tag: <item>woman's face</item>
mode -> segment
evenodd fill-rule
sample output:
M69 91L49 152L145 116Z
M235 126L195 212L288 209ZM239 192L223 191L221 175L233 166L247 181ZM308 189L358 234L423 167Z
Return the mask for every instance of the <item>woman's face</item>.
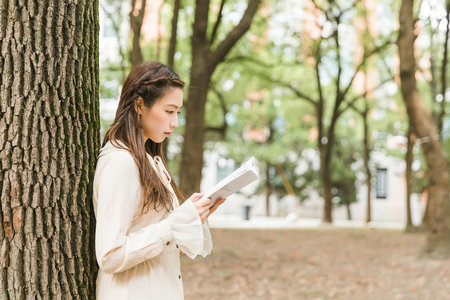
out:
M142 105L142 109L140 109L142 126L145 141L149 138L156 143L162 143L166 137L170 136L176 127L178 127L178 113L179 113L183 103L183 90L180 88L171 88L163 97L155 101L151 108Z

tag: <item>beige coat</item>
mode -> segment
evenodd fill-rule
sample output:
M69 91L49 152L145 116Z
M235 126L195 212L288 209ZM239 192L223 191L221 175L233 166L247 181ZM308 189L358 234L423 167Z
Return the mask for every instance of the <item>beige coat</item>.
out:
M204 257L211 253L212 243L208 222L202 223L197 210L191 200L187 200L180 206L174 192L169 183L171 179L160 158L147 155L151 164L173 195L174 210L168 213L164 210L157 212L151 208L145 215L137 216L141 199L141 193L138 168L129 152L114 146L109 142L101 149L95 172L93 192L94 210L96 218L96 232L95 241L97 261L100 267L96 283L96 295L99 300L128 299L171 300L184 299L182 278L180 270L180 249L193 260L198 254Z

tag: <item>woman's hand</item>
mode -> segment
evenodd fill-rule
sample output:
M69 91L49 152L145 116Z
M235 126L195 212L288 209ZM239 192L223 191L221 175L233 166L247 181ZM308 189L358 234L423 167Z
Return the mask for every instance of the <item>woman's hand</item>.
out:
M214 205L209 208L209 206L211 202L211 198L206 198L202 200L200 200L204 195L204 193L195 193L191 195L191 196L188 200L190 199L194 204L194 205L197 209L203 224L207 219L226 199L227 198L220 198L216 201Z
M204 193L194 193L187 200L191 200L198 211L200 217L203 225L205 221L206 221L208 216L209 216L210 212L209 206L211 202L211 198L207 198L200 200L204 195Z

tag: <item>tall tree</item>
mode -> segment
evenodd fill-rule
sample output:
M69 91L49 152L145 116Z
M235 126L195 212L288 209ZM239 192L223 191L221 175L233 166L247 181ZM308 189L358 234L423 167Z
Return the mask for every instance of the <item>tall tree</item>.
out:
M316 0L312 0L313 10L319 14L317 18L322 17L326 20L317 26L320 36L314 38L308 36L310 48L305 61L310 60L312 65L317 95L306 92L295 85L270 78L271 81L277 82L290 90L299 98L312 105L314 109L318 133L317 144L320 160L320 173L322 192L324 202L322 220L326 223L332 223L332 175L332 158L334 147L336 143L336 128L338 120L349 108L353 107L358 99L366 95L368 91L361 95L352 96L351 91L356 76L360 73L370 57L378 53L390 44L389 40L364 52L359 62L354 65L345 64L343 53L345 49L342 42L342 36L343 21L348 13L354 9L354 3L342 9L337 2L328 2L321 7ZM330 71L324 63L330 56L334 62L336 71ZM336 73L330 85L328 78L323 75ZM343 73L351 73L350 79L345 80ZM326 34L323 29L327 23L329 30ZM326 93L326 89L332 90L332 93Z
M428 233L426 251L449 255L450 253L450 211L448 178L448 162L443 152L436 128L429 111L422 101L421 96L416 86L416 81L415 77L416 67L414 52L414 45L415 35L414 33L413 0L402 0L399 15L400 24L398 40L398 48L400 60L400 70L401 88L404 102L413 127L413 131L419 138L427 162L429 182L429 190Z
M240 21L215 48L212 47L215 37L216 30L213 30L213 34L208 38L207 34L208 20L210 8L210 0L196 0L195 15L191 48L192 50L192 60L190 72L190 80L188 96L186 107L186 121L181 163L180 170L180 187L187 196L200 189L201 175L203 164L203 154L205 130L205 105L209 88L211 77L216 67L221 63L232 48L249 29L253 19L261 0L249 0L247 7ZM222 12L220 11L213 28L219 27L222 17Z
M98 2L81 0L76 3L68 3L64 0L48 1L27 1L21 2L5 0L0 2L0 96L0 196L1 200L0 217L0 299L59 299L64 298L95 299L94 288L97 267L94 250L95 219L91 203L92 187L96 159L100 145L99 126L98 73Z

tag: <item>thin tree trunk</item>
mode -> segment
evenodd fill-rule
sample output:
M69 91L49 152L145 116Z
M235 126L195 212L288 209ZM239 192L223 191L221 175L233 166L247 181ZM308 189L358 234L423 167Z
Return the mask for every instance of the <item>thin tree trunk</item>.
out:
M282 164L276 163L275 166L277 172L281 178L282 180L283 185L287 194L294 196L295 196L295 194L294 190L287 177L281 165Z
M140 39L141 31L145 10L147 0L131 0L131 9L129 14L130 24L132 39L132 47L130 53L130 61L132 66L135 66L143 61L142 52L140 44Z
M428 218L429 226L427 237L426 251L446 255L450 255L450 213L448 179L448 163L443 152L434 123L428 110L424 104L419 93L416 86L415 73L416 70L414 52L414 41L415 37L414 33L413 4L413 0L403 0L401 4L400 13L400 29L398 39L398 45L400 61L400 75L402 92L407 111L413 125L413 131L420 138L422 148L424 152L427 164L429 180L429 214Z
M180 4L181 0L175 0L174 3L174 11L172 21L171 36L169 46L168 56L168 60L167 64L170 68L174 69L174 57L176 50L177 33L178 23L178 19L180 7ZM163 143L163 151L166 158L168 154L168 140L166 139Z
M444 119L446 112L446 104L448 99L446 98L447 90L447 84L448 86L447 78L448 52L448 46L450 35L450 1L448 0L446 2L446 17L447 27L444 40L444 45L443 58L441 68L441 90L442 100L440 103L440 113L438 119L438 134L442 140L443 134L443 127Z
M92 207L92 181L94 176L96 159L100 146L100 131L98 77L98 1L79 0L76 5L62 0L22 1L2 0L0 4L0 182L0 243L0 299L95 299L95 282L97 267L95 256L95 219Z
M320 174L322 185L324 202L322 220L325 223L332 223L332 211L333 207L332 202L333 195L332 194L331 172L330 167L331 156L329 152L331 150L330 144L321 145L320 150ZM320 139L318 143L321 143Z
M413 138L414 138L412 130L412 125L410 121L409 124L407 142L406 163L406 174L405 172L406 180L406 217L407 215L406 230L409 231L414 227L412 222L411 209L411 205L412 183L412 178L413 172L412 174L413 151L414 145Z
M367 197L366 200L366 217L365 222L369 224L372 220L371 202L372 184L371 185L372 179L372 175L370 167L370 150L369 139L370 133L369 135L368 114L368 108L367 103L363 115L364 135L363 139L364 157L364 166L366 174ZM367 102L367 99L364 100Z
M182 0L174 0L174 9L171 26L171 35L169 47L168 58L168 66L172 68L174 67L174 56L176 52L176 48L178 21L180 6L180 1Z
M348 220L352 220L351 208L351 204L350 203L346 203L345 206L346 206L347 218Z
M266 172L265 185L266 203L266 216L270 216L270 198L272 191L271 183L270 182L270 178L269 165L267 162L266 167Z
M161 26L161 16L162 8L164 4L164 1L158 8L158 15L157 32L156 50L156 60L159 61L161 60L161 49L162 45Z
M188 99L186 105L186 120L185 131L180 170L180 188L188 196L200 190L201 176L203 164L203 153L205 129L205 122L204 118L207 95L212 74L217 66L225 57L231 49L236 43L248 30L259 5L262 0L249 0L247 8L243 16L240 21L217 46L214 50L210 48L210 44L207 38L207 31L209 7L210 0L196 0L195 19L193 26L192 47L192 58Z

